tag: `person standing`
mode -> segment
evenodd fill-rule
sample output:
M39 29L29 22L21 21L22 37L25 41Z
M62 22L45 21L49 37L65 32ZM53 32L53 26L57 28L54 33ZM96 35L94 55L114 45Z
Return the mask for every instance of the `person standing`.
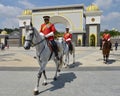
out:
M54 39L54 34L56 31L54 24L53 25L50 21L49 23L50 16L43 16L44 22L40 27L40 34L45 36L45 38L49 41L52 46L52 48L54 52L57 59L59 60L58 51L58 47Z
M115 50L117 50L118 44L117 40L115 43Z

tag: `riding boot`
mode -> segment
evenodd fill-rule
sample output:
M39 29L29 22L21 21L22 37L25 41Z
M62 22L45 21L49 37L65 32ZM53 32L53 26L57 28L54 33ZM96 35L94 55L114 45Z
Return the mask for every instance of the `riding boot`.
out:
M58 48L56 42L53 40L51 41L53 50L55 54L55 56L57 59L58 61L59 59L58 52Z

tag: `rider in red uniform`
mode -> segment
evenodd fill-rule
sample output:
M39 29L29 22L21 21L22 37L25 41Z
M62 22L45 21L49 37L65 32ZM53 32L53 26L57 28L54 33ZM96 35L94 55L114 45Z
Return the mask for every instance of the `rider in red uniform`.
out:
M50 17L48 16L43 16L44 20L44 23L41 25L40 30L40 34L45 36L46 39L47 37L48 42L49 40L52 45L53 50L57 59L59 59L58 54L58 49L57 51L58 48L56 42L54 40L54 34L56 31L54 24L50 23L49 21Z
M105 32L103 35L103 39L102 42L103 40L102 44L103 42L102 46L105 42L105 40L106 40L110 42L110 48L112 51L112 44L110 40L110 34L108 33L106 34Z
M72 52L73 48L71 41L72 39L72 35L69 31L69 28L66 28L66 32L65 32L63 37L67 44L68 44L70 52L71 50Z

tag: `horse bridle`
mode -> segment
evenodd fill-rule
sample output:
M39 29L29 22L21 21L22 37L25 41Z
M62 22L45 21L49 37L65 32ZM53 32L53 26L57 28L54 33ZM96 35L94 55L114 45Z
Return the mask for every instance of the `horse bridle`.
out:
M32 29L33 33L29 35L33 36L31 37L32 39L30 40L25 39L25 41L29 41L32 46L33 47L43 42L45 39L43 39L35 44L32 42L34 36L35 35L34 30L34 28L30 29L26 29L30 31L31 31Z

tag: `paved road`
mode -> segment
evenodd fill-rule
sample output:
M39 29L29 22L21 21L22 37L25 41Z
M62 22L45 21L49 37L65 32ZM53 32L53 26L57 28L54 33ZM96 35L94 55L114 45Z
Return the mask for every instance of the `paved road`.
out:
M76 63L74 64L70 63L70 68L66 69L63 68L58 77L58 81L53 81L52 77L54 76L54 72L55 68L54 65L52 61L48 63L47 70L48 82L50 83L46 86L42 86L41 81L40 86L40 94L37 96L120 96L120 49L117 50L119 51L112 51L110 55L109 64L104 64L102 58L101 51L96 47L80 47L76 48ZM33 49L29 50L31 51L26 51L22 48L10 48L9 50L1 51L0 52L0 96L33 96L33 92L34 86L36 82L37 71L39 66L36 61L33 57L35 54L35 50ZM43 78L40 80L43 81ZM72 59L71 57L71 61L72 63Z
M58 79L57 81L53 81L52 77L54 76L54 71L47 71L48 81L49 84L46 86L42 86L41 81L39 90L40 92L41 93L37 96L120 96L120 71L63 71L59 74ZM36 82L36 75L37 71L0 71L0 96L34 96L33 93L34 86ZM43 78L40 80L43 81Z

